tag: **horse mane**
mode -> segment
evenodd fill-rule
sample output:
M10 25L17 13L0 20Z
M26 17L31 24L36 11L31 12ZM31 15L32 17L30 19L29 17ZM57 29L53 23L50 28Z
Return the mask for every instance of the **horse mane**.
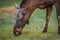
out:
M24 3L28 0L22 0L22 3Z
M21 6L27 2L27 0L22 0L21 4L19 5Z

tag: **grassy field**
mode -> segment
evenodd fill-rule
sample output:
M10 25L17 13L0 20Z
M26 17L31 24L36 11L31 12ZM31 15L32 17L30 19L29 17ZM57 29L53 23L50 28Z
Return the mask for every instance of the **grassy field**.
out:
M58 28L58 25L57 25L57 19L56 19L56 10L55 10L55 7L53 7L53 11L52 11L52 14L50 19L50 22L49 22L48 32L47 33L42 33L43 30L45 25L45 20L46 20L46 10L45 9L44 10L41 10L41 9L37 9L33 12L32 16L30 17L30 20L29 20L30 24L25 26L25 28L23 30L22 34L20 36L17 36L17 37L13 35L13 26L14 26L16 20L15 19L16 19L16 15L13 10L15 10L14 6L11 7L11 6L7 6L7 8L5 7L0 8L0 40L60 40L60 35L59 36L57 32L58 32L58 29L57 28ZM4 10L7 9L8 11ZM5 8L5 9L4 9ZM13 9L13 10L12 10ZM12 10L12 11L11 11ZM13 11L13 12L12 11Z
M0 8L6 6L10 6L15 4L13 3L20 3L18 2L22 0L19 0L15 1L17 0L0 0Z

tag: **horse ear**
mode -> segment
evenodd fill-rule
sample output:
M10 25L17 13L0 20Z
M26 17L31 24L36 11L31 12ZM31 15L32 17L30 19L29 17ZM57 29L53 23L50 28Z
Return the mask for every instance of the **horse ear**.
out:
M15 7L16 9L20 9L20 6L19 5L15 3Z

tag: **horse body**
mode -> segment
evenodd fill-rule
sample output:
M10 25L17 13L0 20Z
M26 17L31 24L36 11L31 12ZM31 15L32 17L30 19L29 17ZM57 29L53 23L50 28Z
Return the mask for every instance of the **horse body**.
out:
M45 8L50 5L55 3L57 1L53 0L25 0L27 1L23 0L22 1L22 2L20 6L22 8L26 8L27 6L27 8L35 5L36 6L43 9L44 8Z
M43 32L47 32L48 25L50 18L50 17L52 10L52 5L56 3L56 9L58 10L57 13L58 15L59 13L58 20L58 25L59 25L58 29L59 31L58 32L60 33L60 13L58 8L60 1L59 3L55 0L22 0L22 1L19 7L19 13L18 11L17 18L19 19L16 19L16 25L14 26L14 30L13 31L15 35L17 35L21 34L22 31L26 23L28 23L30 17L33 11L37 8L44 9L45 7L47 12L46 15L46 22L45 27L43 31ZM22 9L23 9L23 10L22 11ZM19 14L20 14L20 15L19 16Z

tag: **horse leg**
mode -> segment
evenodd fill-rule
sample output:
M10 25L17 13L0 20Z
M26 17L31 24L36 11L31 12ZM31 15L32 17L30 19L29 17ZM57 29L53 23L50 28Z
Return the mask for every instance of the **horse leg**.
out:
M60 35L60 11L58 14L57 12L57 16L58 24L58 32Z
M51 6L47 8L46 7L47 12L46 17L46 22L45 27L43 31L43 32L47 32L48 25L50 18L52 10L52 6Z
M56 8L57 14L58 26L58 32L60 35L60 1L59 1L55 4Z

